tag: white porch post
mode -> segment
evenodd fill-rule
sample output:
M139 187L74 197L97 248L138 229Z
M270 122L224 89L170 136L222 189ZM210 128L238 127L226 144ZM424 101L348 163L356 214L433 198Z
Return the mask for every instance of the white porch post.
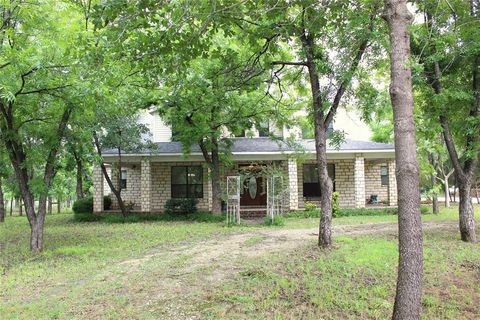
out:
M355 208L365 208L365 169L364 160L363 156L359 156L357 155L355 159L354 166L354 175L355 197Z
M149 158L142 158L141 163L141 212L151 212L152 210L151 204L152 190L151 166L151 162Z
M288 169L288 173L289 195L289 209L292 210L298 210L298 168L296 159L290 158L289 158L287 163Z
M397 206L397 193L396 176L395 169L396 171L395 161L396 160L392 159L387 162L388 168L388 198L389 206Z
M94 189L93 202L93 211L96 212L103 212L104 210L104 198L103 200L104 192L104 180L103 174L101 168L98 164L95 164L93 170L93 185Z

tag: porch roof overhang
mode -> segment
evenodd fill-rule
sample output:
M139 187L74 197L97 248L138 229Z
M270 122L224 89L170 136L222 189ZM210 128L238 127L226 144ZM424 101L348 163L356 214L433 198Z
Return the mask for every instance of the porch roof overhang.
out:
M280 140L275 140L268 138L232 138L233 143L231 148L232 160L237 161L283 160L300 153L305 159L314 159L316 154L314 139L304 139L290 143ZM185 155L181 142L157 142L154 148L149 149L145 149L130 153L122 152L122 160L126 162L136 162L145 157L150 157L151 161L160 162L185 161L203 161L203 157L198 145L193 145L188 154ZM338 148L328 144L327 149L327 159L352 159L358 156L361 156L367 159L393 159L395 155L394 145L388 144L365 141L348 140L347 138ZM103 150L103 156L106 161L110 160L113 161L118 157L117 150L113 149Z

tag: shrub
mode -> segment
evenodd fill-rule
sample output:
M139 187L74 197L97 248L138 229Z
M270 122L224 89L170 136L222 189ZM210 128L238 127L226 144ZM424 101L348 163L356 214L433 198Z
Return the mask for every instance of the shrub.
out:
M304 210L307 211L313 211L317 209L317 205L315 203L309 202L305 202L304 206Z
M420 206L420 210L422 215L431 213L430 208L427 206Z
M110 210L112 205L112 200L110 196L104 196L104 210ZM93 204L92 205L93 207Z
M178 215L186 215L191 214L197 211L197 207L196 206L198 202L196 199L168 199L164 207L165 209L165 213L169 214Z
M332 217L337 217L340 208L339 207L339 193L337 192L333 192L332 195Z
M285 225L285 221L283 216L279 215L275 215L273 219L267 216L264 220L264 224L268 226L283 226Z
M292 211L284 215L285 218L319 218L320 216L320 210L318 209L314 209L316 210L304 211Z
M76 200L73 204L72 209L74 213L81 213L83 214L88 213L92 213L93 211L93 198L94 197L91 196L83 198Z
M102 217L93 213L75 213L74 211L74 220L78 222L91 222L98 221L102 219Z

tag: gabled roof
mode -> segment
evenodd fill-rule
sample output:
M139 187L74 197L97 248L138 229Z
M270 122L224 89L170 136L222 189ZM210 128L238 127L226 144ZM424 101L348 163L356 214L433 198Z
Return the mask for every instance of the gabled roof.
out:
M281 153L285 152L290 153L301 150L310 153L315 152L315 143L314 139L305 139L297 141L293 144L288 144L281 140L273 140L267 137L255 138L239 138L232 138L233 144L231 150L233 154L242 153ZM394 146L390 144L379 143L367 141L359 141L346 139L340 146L338 150L333 146L328 145L327 150L333 152L338 151L349 152L347 151L356 152L375 151L394 152ZM183 154L182 144L179 142L157 142L155 148L142 150L132 153L136 155L145 155L149 154L166 155ZM190 154L196 154L201 153L199 146L195 144L191 146ZM117 155L117 150L113 149L103 150L103 155ZM124 153L125 156L130 153Z

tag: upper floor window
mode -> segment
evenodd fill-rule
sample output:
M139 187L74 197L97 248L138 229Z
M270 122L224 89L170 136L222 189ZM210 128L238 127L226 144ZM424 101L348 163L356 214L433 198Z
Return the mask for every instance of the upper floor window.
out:
M175 166L171 168L171 198L203 198L203 171L201 166Z
M321 195L320 190L318 171L317 164L303 164L303 197L318 197ZM327 167L329 177L333 180L333 191L335 191L335 164L328 164Z
M246 130L242 130L240 133L235 135L235 137L245 137L246 135Z
M269 123L267 120L266 122L262 122L257 125L257 129L259 134L259 137L268 137L270 132Z
M387 166L381 166L380 171L381 181L381 185L383 186L387 186L389 185L388 168Z

